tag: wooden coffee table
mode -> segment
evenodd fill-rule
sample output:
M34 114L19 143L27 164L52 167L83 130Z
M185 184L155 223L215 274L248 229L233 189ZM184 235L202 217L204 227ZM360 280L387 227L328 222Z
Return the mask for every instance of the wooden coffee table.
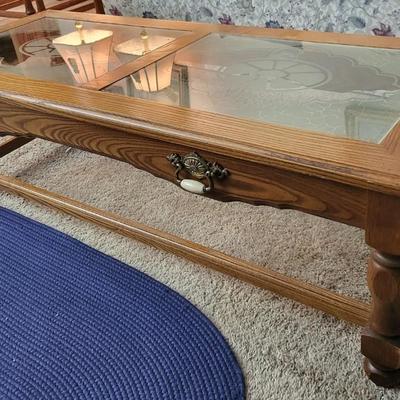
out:
M285 30L276 30L106 16L50 11L31 16L5 27L0 35L0 130L11 136L1 143L0 157L36 138L53 141L127 162L195 193L224 201L236 201L294 209L365 229L367 242L372 248L368 271L368 283L372 297L372 306L280 274L121 217L31 185L9 176L0 175L0 188L55 208L234 276L344 319L364 326L361 342L367 375L378 385L390 387L400 384L400 126L397 122L400 114L400 39Z

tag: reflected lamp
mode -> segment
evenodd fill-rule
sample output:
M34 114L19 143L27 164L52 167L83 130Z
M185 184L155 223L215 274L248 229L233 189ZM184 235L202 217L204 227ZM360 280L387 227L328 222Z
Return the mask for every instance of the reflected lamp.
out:
M109 68L109 61L113 35L113 31L93 29L84 29L82 23L76 21L75 25L76 31L57 38L53 40L53 45L66 63L72 74L76 82L81 84L86 83L108 72Z
M139 71L131 76L136 89L148 92L157 92L163 90L171 85L173 62L176 55L172 54L143 68ZM140 38L131 39L116 46L114 50L122 62L126 62L131 61L132 55L137 57L142 56L174 40L174 38L165 36L158 35L150 36L145 29L140 34Z

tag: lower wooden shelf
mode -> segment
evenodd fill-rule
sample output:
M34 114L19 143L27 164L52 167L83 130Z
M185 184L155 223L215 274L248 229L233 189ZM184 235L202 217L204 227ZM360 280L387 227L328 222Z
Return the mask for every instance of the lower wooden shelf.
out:
M71 199L67 197L29 184L13 177L0 175L0 189L37 202L81 219L109 229L123 235L205 266L276 293L332 315L338 318L363 326L367 325L371 305L362 302L301 281L284 275L270 269L225 254L219 251L212 249L140 223Z

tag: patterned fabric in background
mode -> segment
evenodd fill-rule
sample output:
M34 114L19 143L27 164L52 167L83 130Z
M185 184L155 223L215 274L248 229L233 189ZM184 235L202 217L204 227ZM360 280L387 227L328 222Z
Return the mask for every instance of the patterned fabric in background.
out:
M140 16L147 18L173 19L180 20L209 22L227 24L264 26L270 28L289 28L311 30L372 34L382 36L400 36L400 0L104 0L106 12L115 15Z

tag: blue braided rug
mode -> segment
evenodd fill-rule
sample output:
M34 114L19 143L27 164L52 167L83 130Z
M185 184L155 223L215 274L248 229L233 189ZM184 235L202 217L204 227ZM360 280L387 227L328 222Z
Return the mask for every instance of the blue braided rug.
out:
M84 400L89 399L192 400L237 400L245 398L242 373L235 358L223 337L209 320L189 302L167 287L135 269L99 252L60 232L0 207L0 400L7 400Z

